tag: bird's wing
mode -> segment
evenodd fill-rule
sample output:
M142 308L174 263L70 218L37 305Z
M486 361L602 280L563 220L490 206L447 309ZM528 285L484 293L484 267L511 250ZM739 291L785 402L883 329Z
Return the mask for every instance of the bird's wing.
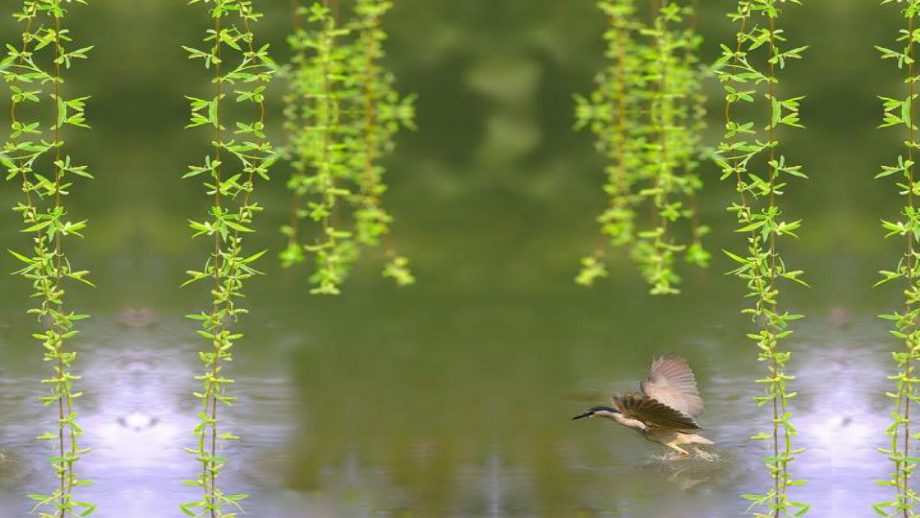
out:
M699 416L703 412L704 404L699 393L694 375L686 359L675 355L654 358L647 378L640 383L642 393L692 418Z
M614 408L621 412L624 417L640 421L649 426L677 430L697 430L702 429L692 418L658 401L640 393L630 393L614 395L611 400Z

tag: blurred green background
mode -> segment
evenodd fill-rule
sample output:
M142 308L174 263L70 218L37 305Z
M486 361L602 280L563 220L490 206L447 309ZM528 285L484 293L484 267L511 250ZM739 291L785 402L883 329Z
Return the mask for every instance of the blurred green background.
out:
M603 206L603 159L594 151L591 135L573 133L573 94L592 91L594 74L603 66L605 20L590 0L400 0L387 20L389 58L401 91L418 93L418 131L399 135L397 152L387 160L390 189L385 201L395 215L394 242L413 262L419 283L397 290L378 272L384 258L368 253L339 299L310 297L305 270L284 271L267 255L260 266L268 274L249 283L248 316L233 368L241 401L230 418L245 440L233 452L228 484L254 495L249 515L270 518L285 516L732 516L744 506L736 495L764 485L757 459L762 452L745 441L765 419L749 399L759 367L741 315L743 285L722 273L732 266L717 250L741 245L725 206L733 200L733 186L719 183L716 167L704 165L703 219L715 229L709 245L716 258L708 271L688 270L682 296L652 299L628 259L617 258L610 278L589 291L573 283L579 259L597 243L595 217ZM78 63L68 77L69 90L94 96L88 114L94 130L67 134L70 152L98 178L75 186L72 213L91 219L86 241L69 243L68 255L93 273L98 290L72 289L71 302L96 316L80 342L86 389L87 441L98 449L85 468L99 481L92 492L103 516L168 516L188 494L175 477L191 477L195 466L180 451L191 439L189 395L199 344L182 316L206 303L207 294L195 288L179 289L187 269L201 266L208 243L190 241L186 220L201 216L208 204L199 184L179 177L207 152L207 133L184 129L188 110L184 97L207 91L206 72L179 47L198 44L208 23L203 8L170 1L94 0L72 9L71 28L80 45L95 45L90 61ZM789 186L787 214L806 219L800 241L782 244L787 263L805 269L812 289L789 288L788 306L811 317L788 346L801 354L793 364L801 379L800 420L814 425L801 439L812 449L799 462L815 482L803 491L817 506L813 516L862 516L878 493L871 480L885 475L887 464L872 449L884 439L886 347L897 347L874 316L900 304L898 287L872 289L878 270L895 266L902 243L883 240L879 220L895 218L901 202L892 182L872 180L882 164L895 163L902 135L876 129L882 113L877 96L900 93L902 75L891 62L882 62L872 45L891 46L900 24L897 8L859 0L835 0L788 7L783 23L791 45L810 45L807 58L783 71L781 94L808 96L802 112L807 130L781 132L785 155L804 166L812 180ZM705 424L724 449L722 461L710 466L690 464L685 472L647 460L657 449L622 430L567 419L641 377L651 353L683 353L695 364L710 409ZM0 374L10 385L0 404L10 426L0 426L0 447L20 454L23 468L0 492L0 509L15 517L24 509L21 495L48 482L39 464L44 452L31 442L33 423L44 418L35 397L43 367L23 307L29 288L20 279L4 279L0 310ZM266 208L250 250L283 248L278 228L287 218L286 168L282 163L256 194ZM256 29L280 61L288 58L289 2L259 1L267 16ZM705 2L701 18L705 60L715 60L720 42L732 41L734 28L724 16L734 1ZM159 315L159 326L139 330L117 325L125 307L152 307ZM848 416L863 424L856 442L839 452L819 433L833 426L851 426ZM23 249L14 214L0 218L4 247ZM122 441L141 443L132 434L146 434L163 456L124 451ZM280 141L280 81L272 98L273 136ZM128 415L149 417L149 428L117 430ZM16 41L19 28L9 19L0 25L5 41ZM720 88L710 81L711 113L720 116ZM9 183L0 192L4 207L13 205L18 189ZM719 141L719 121L713 119L708 142ZM0 270L14 270L13 258L0 258Z

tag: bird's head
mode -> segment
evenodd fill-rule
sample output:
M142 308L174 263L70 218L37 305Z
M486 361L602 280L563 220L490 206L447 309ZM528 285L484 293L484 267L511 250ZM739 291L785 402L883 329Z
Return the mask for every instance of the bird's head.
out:
M576 420L584 418L595 417L605 417L610 418L614 415L620 412L611 407L603 406L597 406L587 410L583 413L579 415L572 418L572 420Z

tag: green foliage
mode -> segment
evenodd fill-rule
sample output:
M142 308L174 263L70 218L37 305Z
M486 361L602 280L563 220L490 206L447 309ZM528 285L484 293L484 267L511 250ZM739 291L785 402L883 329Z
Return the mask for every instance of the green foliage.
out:
M64 239L73 236L82 237L88 222L72 219L64 201L71 191L77 178L93 178L85 166L76 165L65 152L64 130L69 126L88 128L85 112L87 97L69 97L64 93L65 81L62 71L71 67L76 59L86 59L91 48L73 46L73 36L63 24L71 0L24 0L14 18L25 26L19 47L9 44L0 70L11 91L11 134L4 146L2 161L7 170L6 180L20 182L23 199L13 209L23 220L22 232L31 238L31 251L23 253L9 252L24 265L16 273L31 282L35 304L29 311L45 329L32 335L42 343L45 361L53 366L54 376L41 381L50 388L50 394L41 398L44 405L55 409L56 428L40 435L37 439L50 442L56 451L48 460L60 483L51 493L28 495L36 503L33 511L44 517L90 516L96 505L78 500L74 489L92 483L77 476L76 464L89 450L78 446L82 431L76 421L75 402L82 394L73 385L82 378L72 373L78 352L68 350L69 341L78 334L76 323L89 316L65 309L65 281L72 281L92 285L87 279L88 272L75 269L63 250ZM53 120L42 120L42 115L23 115L23 109L40 114L50 113L37 106L46 100L54 105Z
M791 353L780 348L782 340L791 335L790 322L803 317L780 309L778 301L782 280L805 284L800 278L802 271L789 270L777 251L777 240L786 236L795 237L802 220L787 221L777 199L787 190L789 177L806 178L800 167L787 164L785 157L776 153L780 143L776 134L782 126L799 127L799 104L803 97L781 97L777 92L779 80L776 74L790 60L799 58L806 47L783 49L786 39L777 23L782 12L777 6L784 0L738 0L736 8L728 17L740 25L734 48L722 44L722 55L717 64L717 75L725 91L726 107L726 131L715 160L722 171L722 180L735 180L740 199L727 209L737 217L737 232L746 236L747 250L741 254L725 253L739 265L731 273L746 283L752 306L744 311L760 329L748 335L759 349L759 360L767 365L768 375L756 382L764 387L764 395L755 398L758 404L772 407L772 429L753 436L753 440L769 442L771 453L762 459L773 480L773 486L765 493L743 495L750 503L756 517L802 516L809 510L808 504L792 501L787 490L806 481L793 479L789 471L790 465L803 450L792 445L797 432L791 421L790 401L796 395L787 385L796 378L786 372ZM754 108L745 113L757 113L758 106L769 115L761 119L737 120L738 103Z
M381 198L386 191L380 160L394 148L394 135L403 127L413 128L414 96L401 97L394 88L395 78L378 63L385 55L383 47L387 35L382 28L382 18L393 6L389 0L356 0L350 21L341 21L337 13L339 9L325 0L295 6L295 29L289 40L294 56L285 71L289 81L289 91L286 97L286 129L290 139L284 153L294 170L287 186L293 193L291 221L281 229L289 244L280 256L285 267L304 262L312 255L317 267L310 280L314 285L313 293L335 295L364 248L379 246L389 233L392 218L383 207ZM407 259L386 246L389 259L383 273L402 286L414 283ZM312 237L301 227L304 220L318 224L319 230Z
M898 373L888 378L894 381L896 390L885 394L896 401L891 424L885 432L890 438L890 447L879 450L894 463L894 470L889 479L878 482L896 489L894 499L876 504L873 509L881 516L916 516L915 507L918 501L918 495L909 483L918 459L910 454L910 439L920 437L918 433L912 433L910 424L912 403L917 401L916 385L920 381L913 374L915 360L920 359L920 307L917 303L920 298L920 279L918 267L917 244L920 233L920 217L915 206L915 198L920 190L920 184L915 181L915 155L918 145L913 105L917 96L916 83L920 79L915 70L915 49L920 37L917 31L918 14L920 10L920 0L884 0L882 4L894 3L905 4L902 11L906 28L901 30L897 42L899 48L895 50L877 46L883 59L893 59L906 74L905 81L908 90L902 98L882 97L884 112L882 127L894 127L903 129L906 137L904 151L898 158L897 165L883 166L876 178L885 178L893 175L900 178L897 184L900 194L905 197L901 220L891 222L882 220L887 237L897 236L905 240L905 250L894 271L881 271L883 278L878 284L896 280L902 282L905 299L904 311L880 316L894 323L893 335L904 342L903 350L892 354Z
M607 276L605 260L608 247L628 247L643 276L650 285L652 294L676 294L681 281L675 266L676 256L682 253L686 261L705 267L710 257L701 244L708 228L699 224L695 197L704 184L696 171L701 156L707 154L700 137L705 125L705 97L700 86L705 72L699 65L697 54L701 41L695 29L695 6L665 0L652 12L652 25L641 23L633 0L601 0L598 5L608 17L610 27L604 37L608 42L607 56L612 63L597 76L597 89L588 97L576 96L576 129L589 128L596 137L596 147L610 162L606 169L607 179L604 190L608 197L608 208L597 218L606 244L584 259L576 282L590 287L596 279ZM689 227L689 245L677 238L681 222ZM650 212L650 222L646 225L641 213Z
M194 433L198 439L195 448L186 449L202 464L198 479L185 482L203 489L203 499L179 506L186 515L229 518L237 515L241 508L239 502L248 496L243 494L227 494L218 487L218 479L227 459L219 452L223 442L237 440L237 436L220 430L219 407L232 405L236 398L228 394L227 386L235 382L223 373L226 364L232 360L232 347L243 336L231 330L232 324L247 310L238 305L245 281L258 274L253 265L265 252L250 254L244 252L244 235L254 232L252 225L254 217L263 208L251 198L258 179L269 181L268 170L277 157L265 135L265 89L272 78L275 67L268 54L268 45L258 46L250 26L263 16L255 11L251 0L191 0L190 4L206 4L214 26L206 33L203 49L185 47L190 59L200 59L213 73L214 93L206 98L188 97L191 107L189 128L205 127L214 132L212 153L199 165L191 166L185 178L201 177L207 195L213 202L205 220L190 222L194 237L207 236L213 239L213 251L201 271L189 271L189 284L205 280L213 282L211 310L187 316L201 325L198 334L211 344L210 350L198 353L206 371L195 378L203 383L203 391L193 393L203 406ZM257 114L252 120L228 121L224 114L230 99L242 107L254 107Z

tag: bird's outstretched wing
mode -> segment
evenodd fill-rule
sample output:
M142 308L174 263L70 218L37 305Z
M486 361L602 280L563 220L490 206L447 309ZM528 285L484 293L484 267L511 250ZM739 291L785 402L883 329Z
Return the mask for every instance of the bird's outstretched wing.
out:
M696 418L703 412L704 404L699 393L694 375L686 359L676 355L654 357L648 377L639 384L643 394L692 418Z
M625 417L643 422L648 426L677 430L697 430L702 429L692 418L658 401L640 393L629 393L627 394L619 394L612 396L612 403L615 409L621 412Z

